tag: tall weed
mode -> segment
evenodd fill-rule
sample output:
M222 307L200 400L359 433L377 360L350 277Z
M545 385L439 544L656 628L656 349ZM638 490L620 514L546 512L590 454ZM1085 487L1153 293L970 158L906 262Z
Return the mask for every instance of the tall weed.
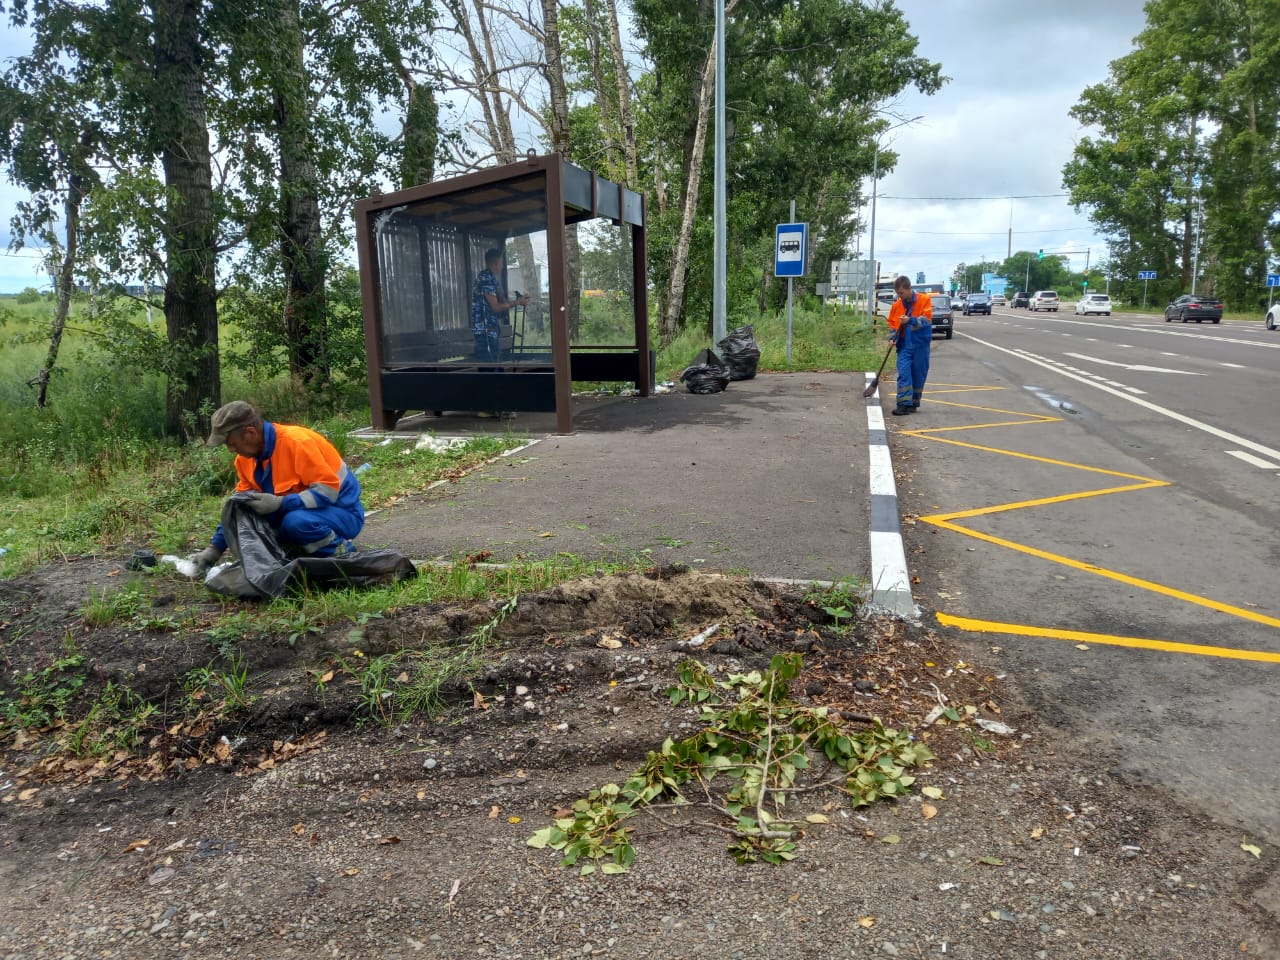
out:
M761 350L760 370L765 371L809 370L858 371L875 368L879 362L877 351L884 348L876 336L884 330L874 331L849 308L819 310L815 300L812 305L797 302L793 310L791 364L786 361L786 310L756 315L754 311L738 312L728 319L728 328L751 323ZM694 358L701 349L714 346L704 326L689 325L657 355L657 373L659 381L674 379Z

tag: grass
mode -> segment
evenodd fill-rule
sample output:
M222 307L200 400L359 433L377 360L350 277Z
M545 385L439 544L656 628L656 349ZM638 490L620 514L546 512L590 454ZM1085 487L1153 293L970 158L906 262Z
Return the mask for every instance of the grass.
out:
M786 321L785 310L757 317L740 314L730 318L729 328L748 323L752 325L761 351L760 369L767 371L860 371L877 368L883 348L883 323L874 331L850 308L835 308L830 306L820 312L815 306L797 305L793 310L791 364L786 363ZM658 381L674 380L702 349L712 345L704 330L687 327L673 342L659 352L657 360Z
M159 376L134 371L104 350L80 301L75 301L46 410L36 410L27 380L36 372L47 348L45 337L53 306L46 298L24 304L11 297L0 298L0 484L0 579L70 556L121 551L131 546L149 546L161 553L187 553L203 545L216 525L224 496L235 486L231 455L196 442L184 445L163 439L164 385ZM367 509L383 508L439 480L457 477L524 439L516 436L476 438L463 447L439 453L394 443L384 447L346 434L370 421L361 383L342 384L331 399L337 409L317 415L283 377L256 383L231 367L224 370L223 395L256 401L272 419L307 423L331 439L352 467L371 466L360 474ZM848 311L838 316L802 306L796 308L792 365L785 364L785 317L781 312L753 318L765 370L859 370L877 364L876 336ZM703 334L687 330L660 354L659 378L674 378L707 342ZM618 323L613 305L592 303L585 312L591 334L601 338ZM85 617L104 622L122 618L108 597L90 598ZM462 581L449 592L486 591L502 585L455 572ZM151 629L170 629L175 625L158 619ZM235 343L236 331L227 330L227 344Z
M355 711L362 721L386 725L420 715L434 716L444 705L442 691L450 681L463 681L474 675L483 665L483 659L498 627L516 608L518 599L514 595L495 612L491 619L472 632L463 644L431 644L417 649L396 651L370 660L355 650L352 657L341 661L342 669L358 681L360 689Z
M210 636L227 637L226 623L247 634L263 628L279 633L351 621L358 628L369 621L407 608L434 603L457 603L481 601L496 596L512 596L548 590L560 584L586 577L638 571L653 565L648 556L602 563L589 561L567 553L554 558L480 567L459 556L449 563L421 565L416 579L377 587L340 589L303 593L278 599L249 616L242 610L209 628Z

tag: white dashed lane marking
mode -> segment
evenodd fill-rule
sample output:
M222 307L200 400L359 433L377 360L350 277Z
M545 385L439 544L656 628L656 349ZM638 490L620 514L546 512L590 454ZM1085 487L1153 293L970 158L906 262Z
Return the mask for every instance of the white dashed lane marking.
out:
M1280 464L1273 463L1243 451L1237 450L1229 450L1225 453L1253 466L1263 469L1274 470L1280 470Z

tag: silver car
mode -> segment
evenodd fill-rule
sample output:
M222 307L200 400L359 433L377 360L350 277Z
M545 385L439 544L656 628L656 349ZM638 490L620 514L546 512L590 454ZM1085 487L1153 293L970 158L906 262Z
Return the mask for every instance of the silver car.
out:
M1030 311L1047 310L1051 310L1058 313L1060 302L1058 294L1054 291L1037 291L1031 298L1029 304Z

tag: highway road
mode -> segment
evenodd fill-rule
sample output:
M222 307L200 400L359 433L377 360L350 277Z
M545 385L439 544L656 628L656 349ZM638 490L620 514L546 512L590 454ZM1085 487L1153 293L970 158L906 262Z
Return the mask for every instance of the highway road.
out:
M922 411L891 426L916 597L928 621L951 632L983 660L1008 670L1040 720L1062 728L1100 765L1156 781L1206 813L1265 840L1280 841L1280 477L1280 332L1267 332L1260 323L1180 324L1140 316L1075 317L1069 303L1057 314L998 308L992 316L957 317L954 340L935 340L930 378Z

